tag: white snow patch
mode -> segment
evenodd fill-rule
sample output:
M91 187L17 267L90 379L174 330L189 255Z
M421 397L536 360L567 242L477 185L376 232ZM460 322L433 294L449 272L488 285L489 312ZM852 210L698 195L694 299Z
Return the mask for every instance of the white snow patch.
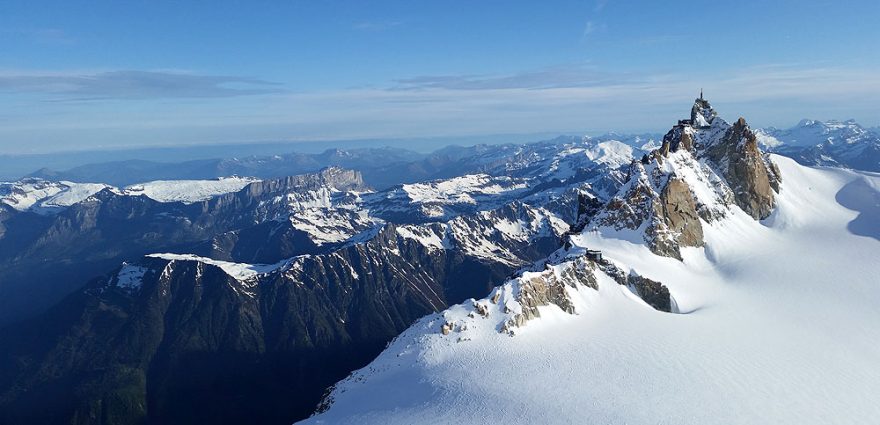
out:
M402 225L395 228L396 232L402 237L409 239L415 240L427 247L443 250L452 248L450 241L447 238L446 231L441 235L436 234L433 226ZM446 225L442 227L446 230Z
M116 286L130 290L139 288L142 284L142 280L147 270L147 269L141 266L124 263L122 267L116 276Z
M143 195L160 202L176 202L193 203L210 199L216 196L239 191L249 184L260 180L254 178L246 177L225 177L214 180L160 180L130 185L123 190L126 195Z
M166 260L181 261L194 261L219 267L228 275L240 281L247 281L261 274L269 273L284 266L290 260L285 260L275 264L254 264L227 262L189 254L156 253L147 255L147 257L158 258Z

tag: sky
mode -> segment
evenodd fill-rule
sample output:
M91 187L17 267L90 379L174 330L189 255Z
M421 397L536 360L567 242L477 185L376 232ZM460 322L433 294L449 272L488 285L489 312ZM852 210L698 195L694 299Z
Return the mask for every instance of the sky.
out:
M801 119L854 119L867 126L880 126L880 2L873 0L839 1L718 1L714 2L593 0L587 1L258 1L0 1L0 154L40 153L75 150L230 143L553 133L577 134L663 132L685 115L701 89L724 118L746 117L753 126L791 127Z

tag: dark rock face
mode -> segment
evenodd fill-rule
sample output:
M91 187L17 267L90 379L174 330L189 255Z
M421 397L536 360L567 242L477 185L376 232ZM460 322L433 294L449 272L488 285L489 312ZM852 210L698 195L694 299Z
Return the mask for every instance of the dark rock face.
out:
M705 156L715 164L733 191L736 204L755 219L762 219L768 217L775 206L775 199L774 194L779 184L779 173L774 164L768 171L768 162L758 148L755 135L749 128L744 119L740 118L727 132L721 142L707 148Z
M627 279L627 284L634 289L637 295L648 304L659 311L671 312L671 297L668 288L661 283L635 274L630 274Z

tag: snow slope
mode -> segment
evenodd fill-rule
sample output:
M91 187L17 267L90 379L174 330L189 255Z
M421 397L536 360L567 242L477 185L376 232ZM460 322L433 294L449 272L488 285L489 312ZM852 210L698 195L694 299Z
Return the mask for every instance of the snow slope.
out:
M329 410L303 423L419 424L450 423L743 424L766 423L783 424L876 423L880 408L876 398L880 391L880 248L880 176L835 169L807 168L781 156L772 156L782 171L782 187L774 213L760 224L735 206L724 218L704 225L705 248L682 248L683 261L652 254L642 243L617 238L611 233L586 233L573 237L574 248L598 249L619 267L666 284L682 314L663 313L653 309L602 272L595 272L598 290L580 284L566 289L573 301L575 314L569 314L554 305L540 308L541 317L530 321L512 337L499 331L517 307L506 298L478 301L489 313L485 319L470 302L422 319L396 339L375 361L336 386ZM498 290L503 294L521 284L515 278ZM446 321L454 323L454 331L444 336L439 329Z

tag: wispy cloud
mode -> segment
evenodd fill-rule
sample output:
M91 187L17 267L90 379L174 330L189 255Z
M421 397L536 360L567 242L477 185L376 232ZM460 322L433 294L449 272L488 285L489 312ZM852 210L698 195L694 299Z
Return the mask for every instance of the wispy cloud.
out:
M460 90L539 89L574 87L586 87L620 83L624 81L630 81L637 76L621 73L612 74L600 71L596 68L588 65L567 65L505 75L455 75L421 76L396 80L397 85L391 90L416 90L437 89Z
M591 34L595 32L597 27L595 23L592 21L587 21L585 25L584 29L582 33L582 38L584 39L588 38Z
M0 74L0 92L49 94L54 96L54 100L137 99L230 97L272 93L280 92L279 84L258 79L242 77L147 71L122 70L94 73L71 74L47 73Z
M587 41L596 34L607 30L607 24L594 20L588 20L585 24L581 36L581 42L585 42Z

